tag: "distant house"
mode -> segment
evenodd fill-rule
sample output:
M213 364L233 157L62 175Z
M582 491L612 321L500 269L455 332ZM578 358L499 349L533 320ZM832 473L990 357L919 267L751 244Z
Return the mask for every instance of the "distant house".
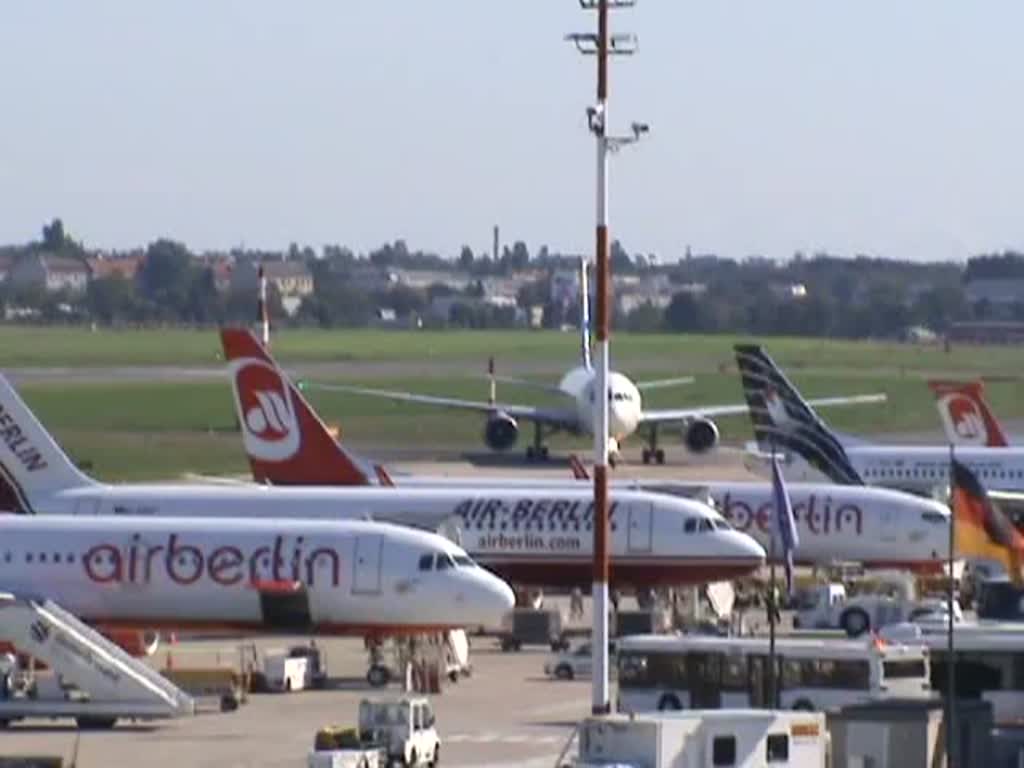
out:
M262 265L269 285L273 287L283 299L289 297L300 299L313 293L314 289L314 282L312 273L304 262L290 260L288 261L265 261ZM258 289L258 271L260 264L252 261L239 261L230 272L230 284L232 292L243 292L255 294Z
M8 274L8 280L13 287L25 289L40 289L50 292L66 291L72 293L85 293L90 277L90 270L88 265L83 259L40 252L24 255L15 261Z
M6 280L7 276L15 261L14 256L10 254L0 254L0 283L2 283Z
M115 277L119 277L127 281L134 280L144 260L144 255L134 255L125 257L115 257L100 256L87 258L86 263L89 269L91 279L101 279Z
M973 308L982 303L990 308L992 317L1012 317L1015 305L1024 305L1024 279L1004 278L998 279L978 279L970 280L965 287L965 295L968 302Z

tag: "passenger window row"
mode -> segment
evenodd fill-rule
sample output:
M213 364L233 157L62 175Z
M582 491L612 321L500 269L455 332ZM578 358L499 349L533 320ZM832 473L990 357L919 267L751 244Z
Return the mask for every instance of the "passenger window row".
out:
M865 476L869 478L931 479L939 480L948 478L948 468L930 469L881 468L877 469L869 468L865 471ZM974 470L981 479L1024 479L1024 470L999 470L982 468Z
M45 552L35 553L27 552L24 556L24 562L27 564L39 563L72 564L76 561L76 557L74 553ZM15 556L9 551L4 553L3 560L5 564L9 564L13 562Z
M471 523L464 526L466 530L508 530L517 531L521 529L525 531L534 530L540 532L546 530L543 522L509 523L505 522L499 523L493 522L487 523L481 522ZM592 523L578 524L563 523L559 524L550 524L546 529L555 532L562 532L571 531L575 532L592 530ZM610 528L614 533L619 527L615 521L611 521Z

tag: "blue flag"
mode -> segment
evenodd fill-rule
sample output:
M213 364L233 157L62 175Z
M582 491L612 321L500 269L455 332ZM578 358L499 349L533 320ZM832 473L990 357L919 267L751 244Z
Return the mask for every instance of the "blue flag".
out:
M773 535L781 543L785 565L787 591L792 594L793 570L793 552L799 544L799 538L794 515L789 495L776 457L773 452L772 463L773 495L775 515Z

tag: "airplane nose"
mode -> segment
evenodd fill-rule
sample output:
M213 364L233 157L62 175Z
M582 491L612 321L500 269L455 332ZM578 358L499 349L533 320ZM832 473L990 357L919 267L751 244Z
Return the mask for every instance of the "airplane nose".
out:
M744 560L754 562L758 565L763 564L767 558L767 553L763 546L756 541L753 537L739 531L732 531L728 534L729 540L727 545L731 551L730 554Z
M478 625L491 627L498 626L505 615L515 607L515 594L508 584L493 574L481 568L476 568L459 594L464 615L463 620L466 625Z

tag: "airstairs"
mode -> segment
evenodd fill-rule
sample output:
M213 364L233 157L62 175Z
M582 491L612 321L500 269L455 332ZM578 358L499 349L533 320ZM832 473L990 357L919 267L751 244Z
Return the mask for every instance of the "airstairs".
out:
M111 726L117 718L149 719L178 717L196 712L193 699L151 668L53 602L0 593L0 639L14 646L19 652L45 663L53 672L56 685L33 685L24 692L15 691L9 678L0 690L0 724L26 717L75 717L81 725Z

